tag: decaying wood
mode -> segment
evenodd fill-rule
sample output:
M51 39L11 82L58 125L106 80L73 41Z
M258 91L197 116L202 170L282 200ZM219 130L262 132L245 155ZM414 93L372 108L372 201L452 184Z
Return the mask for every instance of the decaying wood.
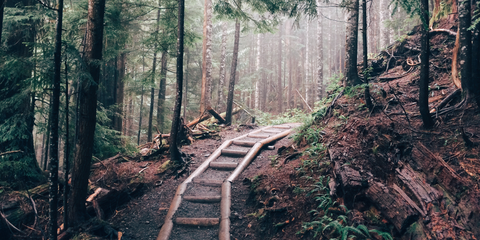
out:
M2 215L0 218L4 218L6 221L0 220L0 237L4 234L7 235L11 233L9 230L8 226L17 228L23 224L32 224L30 221L32 215L36 215L36 207L33 201L40 198L44 199L48 199L49 188L49 184L47 183L38 186L34 188L28 190L24 192L17 192L19 196L23 196L25 198L19 197L8 200L3 198L0 202L0 212ZM35 226L36 218L35 216L34 221L33 226Z
M427 176L427 182L437 182L442 187L444 191L448 193L453 206L455 206L455 218L459 220L461 224L471 231L477 236L480 236L480 191L476 188L476 184L467 179L460 176L440 157L437 156L424 146L422 143L418 142L412 152L412 156L416 163Z
M347 165L342 166L338 163L336 163L334 169L335 174L343 191L344 196L346 201L352 200L351 198L360 191L367 186L366 180L361 176L360 172L354 169Z
M435 107L436 111L440 110L441 109L445 106L455 97L461 93L461 89L456 89L455 91L451 93L446 97Z
M419 165L427 175L427 180L430 182L437 181L447 189L451 193L454 195L460 195L468 189L465 189L468 185L465 179L460 176L441 158L437 156L425 147L422 143L418 142L412 152L414 158Z
M419 218L419 214L417 212L405 199L398 191L394 191L381 183L377 182L372 182L370 186L366 192L366 195L382 213L394 226L399 232L403 232L413 223Z
M399 182L409 190L409 192L413 193L414 197L414 201L421 206L423 213L427 212L427 204L440 200L443 196L443 194L425 182L423 178L418 175L409 165L405 165L400 168L396 169L398 179L400 180Z
M210 114L218 120L218 122L222 124L225 123L225 119L221 116L213 109L210 107L208 107L207 110Z
M310 111L310 112L314 111L312 109L301 94L300 93L297 89L296 91L299 96L300 96L304 103L308 108Z
M456 37L457 35L457 33L451 30L447 29L439 29L441 28L437 29L430 30L430 33L447 33L448 35Z

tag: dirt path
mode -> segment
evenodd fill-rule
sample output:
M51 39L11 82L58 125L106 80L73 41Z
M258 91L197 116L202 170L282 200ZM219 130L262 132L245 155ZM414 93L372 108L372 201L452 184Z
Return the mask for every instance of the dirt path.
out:
M171 202L175 194L177 186L185 180L189 176L183 176L176 180L172 178L165 180L161 186L148 189L143 196L133 199L126 205L119 208L109 220L124 234L122 239L156 239L158 233L163 224ZM269 167L270 161L269 156L276 155L276 150L265 150L261 151L251 164L241 173L237 180L232 183L232 211L231 215L232 221L231 227L232 239L239 238L236 233L242 232L243 233L248 232L248 222L246 222L246 215L250 213L242 209L241 204L247 201L249 190L248 186L241 184L245 178L252 178ZM182 151L193 156L193 162L190 168L191 173L202 164L210 155L215 150L226 140L240 136L254 130L253 128L248 129L242 128L230 127L223 131L217 139L210 139L200 140L189 146L183 146ZM188 206L181 206L179 210L179 214L183 214L188 217L200 207L197 202ZM203 208L202 213L207 217L217 217L214 212L221 213L216 209L219 209L219 203ZM218 226L205 234L201 239L218 239ZM288 144L291 140L287 137L277 141L274 145L277 150L280 147ZM195 228L189 229L191 233L182 239L199 239L195 232ZM217 190L207 187L195 191L211 192L214 196ZM173 235L178 235L178 229L174 229ZM247 235L246 239L252 239Z

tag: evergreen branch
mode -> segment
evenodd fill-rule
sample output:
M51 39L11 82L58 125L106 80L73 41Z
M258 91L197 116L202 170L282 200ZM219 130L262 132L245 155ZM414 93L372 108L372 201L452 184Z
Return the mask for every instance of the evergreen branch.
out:
M40 0L36 0L36 1L46 8L50 10L58 11L58 9L48 6L48 5Z
M16 153L21 153L24 151L18 150L14 150L12 151L11 151L0 153L0 156L11 154Z

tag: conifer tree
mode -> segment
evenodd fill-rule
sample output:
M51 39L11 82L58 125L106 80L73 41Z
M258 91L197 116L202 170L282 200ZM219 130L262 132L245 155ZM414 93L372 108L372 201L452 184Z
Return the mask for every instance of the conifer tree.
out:
M85 200L87 195L88 181L92 156L96 121L97 95L98 85L100 77L100 66L98 63L102 58L103 37L105 5L105 0L88 0L88 17L86 34L85 39L85 52L84 59L88 67L91 78L83 79L78 94L80 95L79 108L78 134L76 146L76 151L72 176L72 194L70 199L69 222L74 226L86 220L87 218L86 213Z

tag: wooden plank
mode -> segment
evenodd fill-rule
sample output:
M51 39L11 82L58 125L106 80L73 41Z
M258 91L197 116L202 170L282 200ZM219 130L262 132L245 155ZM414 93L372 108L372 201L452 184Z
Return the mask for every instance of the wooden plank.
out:
M175 220L175 223L180 225L199 226L215 226L219 224L220 220L219 218L181 218L177 217Z
M238 163L232 162L211 162L210 164L210 168L212 168L222 170L231 170L235 169L238 165Z
M272 127L274 128L287 129L291 129L292 127L288 125L277 125Z
M250 147L254 146L256 142L250 141L246 141L236 140L231 143L238 146L245 146Z
M219 195L215 196L185 196L184 195L183 200L191 202L202 203L211 203L220 202L221 198L221 196Z
M242 150L226 149L222 149L222 155L239 156L245 156L247 154L249 150Z
M270 137L270 135L258 134L249 134L248 137L253 138L266 138Z
M210 179L200 179L194 178L193 181L193 183L200 184L200 185L209 186L218 187L222 185L224 180Z
M262 132L269 133L280 133L284 131L280 130L277 130L265 129L267 130L263 130Z

